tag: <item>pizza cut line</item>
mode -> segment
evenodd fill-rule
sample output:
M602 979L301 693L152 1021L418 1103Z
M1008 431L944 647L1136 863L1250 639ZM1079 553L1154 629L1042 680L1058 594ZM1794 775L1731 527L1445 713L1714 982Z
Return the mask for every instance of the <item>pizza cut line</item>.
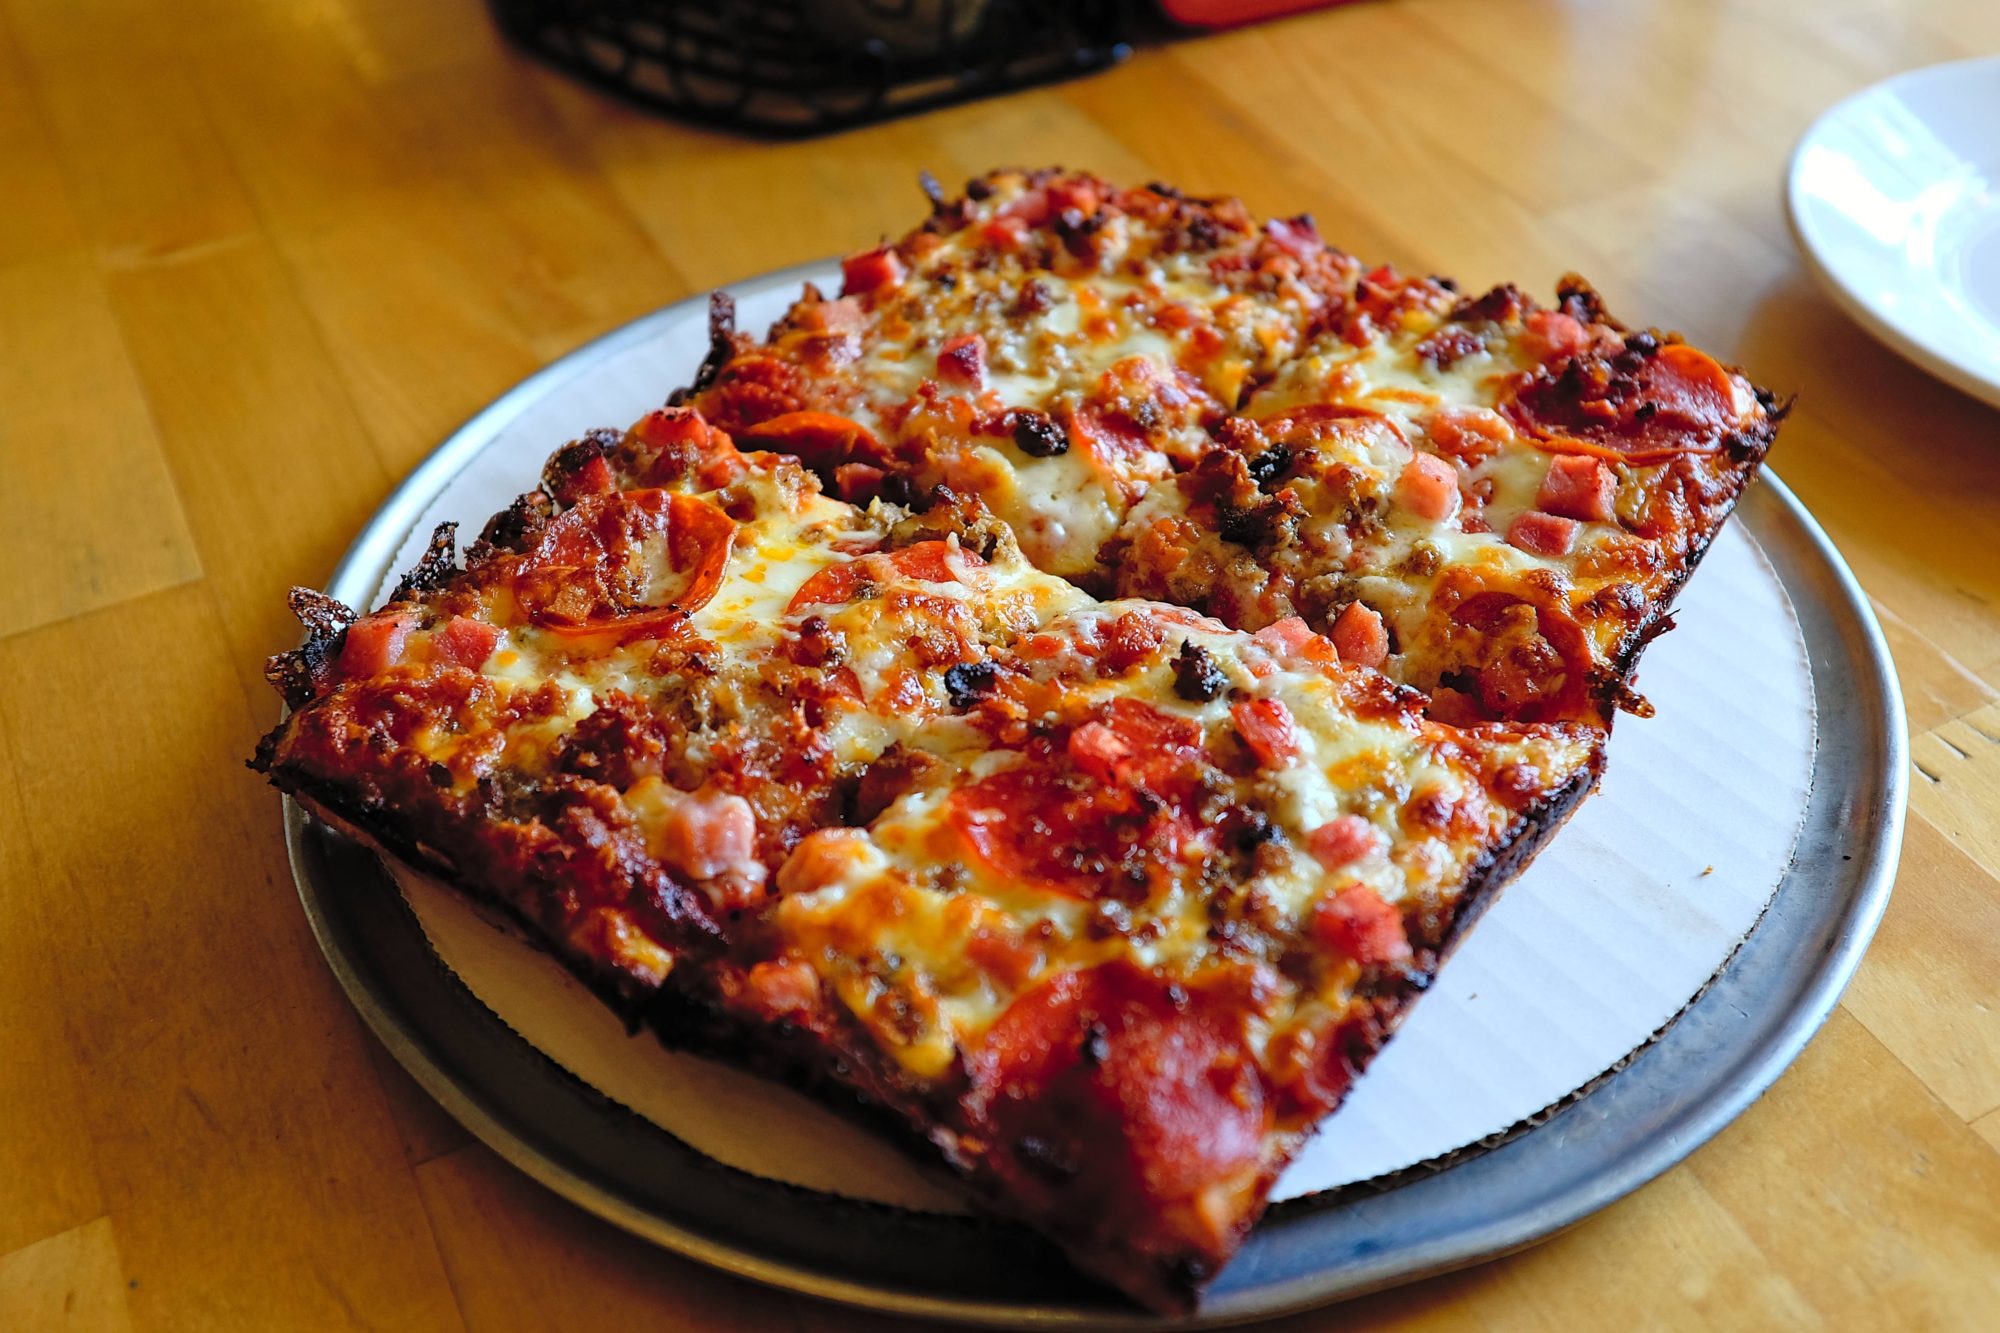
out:
M1781 414L1770 398L1671 337L1619 332L1580 285L1544 311L1509 289L1466 303L1442 283L1362 270L1298 220L1257 225L1240 206L1054 172L983 177L905 240L849 259L841 297L810 292L761 343L717 318L712 356L672 406L558 449L535 488L490 521L459 564L448 527L380 610L362 616L314 592L293 593L307 638L267 670L291 710L251 762L322 818L505 913L622 1013L660 1037L887 1111L992 1209L1044 1231L1080 1265L1157 1310L1188 1310L1254 1224L1280 1171L1371 1060L1472 921L1593 787L1636 654L1761 456Z

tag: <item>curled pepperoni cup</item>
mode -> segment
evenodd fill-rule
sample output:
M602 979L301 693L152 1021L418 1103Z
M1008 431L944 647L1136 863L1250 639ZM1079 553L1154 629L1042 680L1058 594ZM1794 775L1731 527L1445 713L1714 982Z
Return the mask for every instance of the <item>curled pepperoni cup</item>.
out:
M820 569L802 584L787 605L788 614L814 605L837 606L871 595L876 589L900 579L936 583L960 582L961 574L983 567L987 562L977 554L943 539L916 543L893 552L864 554L852 560Z
M747 448L793 454L809 470L826 474L843 464L858 462L886 468L893 460L890 452L867 427L847 417L819 410L803 410L784 413L739 430L736 438Z
M1729 372L1703 352L1675 342L1658 348L1652 355L1625 354L1613 359L1583 358L1568 363L1559 373L1543 370L1521 383L1504 409L1515 424L1559 452L1581 452L1638 465L1664 462L1681 454L1714 453L1743 420L1736 384Z
M515 571L515 598L523 613L541 627L565 635L613 635L623 641L671 633L712 598L722 583L738 525L707 499L659 490L641 490L591 497L552 521Z

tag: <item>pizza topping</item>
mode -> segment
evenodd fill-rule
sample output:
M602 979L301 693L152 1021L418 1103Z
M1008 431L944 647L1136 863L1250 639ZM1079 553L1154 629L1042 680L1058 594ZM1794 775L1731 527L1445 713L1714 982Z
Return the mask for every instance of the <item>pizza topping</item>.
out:
M1439 452L1467 466L1474 466L1492 457L1513 438L1513 432L1502 417L1489 409L1446 406L1437 409L1426 418L1425 429Z
M1398 477L1396 494L1399 502L1419 518L1435 523L1448 521L1459 509L1461 502L1458 473L1449 462L1434 454L1416 453Z
M1378 669L1386 662L1389 654L1389 640L1383 617L1372 608L1356 600L1345 607L1332 628L1332 640L1342 661Z
M1237 702L1231 706L1231 714L1239 734L1259 763L1267 768L1284 768L1300 755L1302 746L1292 714L1283 701L1267 698L1256 698Z
M1016 446L1028 456L1038 458L1054 457L1067 452L1070 446L1067 432L1045 413L1029 410L1017 410L1012 415L1011 437Z
M549 523L532 551L520 563L515 574L515 598L529 618L561 633L616 631L624 638L657 637L684 623L688 615L704 606L720 587L734 541L736 525L719 507L699 497L659 490L639 490L592 497Z
M1553 362L1575 356L1589 346L1591 340L1589 330L1577 319L1560 311L1538 310L1527 315L1523 322L1525 331L1522 341L1529 355L1540 361Z
M886 451L870 430L849 418L824 411L804 410L783 413L738 431L737 438L753 448L794 454L810 471L827 472L847 462L863 462L882 467L891 461Z
M1579 358L1557 374L1544 369L1525 380L1506 407L1514 419L1559 452L1595 452L1636 465L1662 462L1679 455L1715 452L1742 416L1735 380L1715 360L1682 343L1668 343L1649 356L1628 352L1612 358Z
M977 389L984 386L986 375L986 340L977 333L960 334L947 340L937 354L937 365L939 376L948 382Z
M849 503L864 506L871 500L882 494L884 483L889 475L881 468L865 463L845 463L835 466L832 473L835 492L841 499Z
M1034 1179L1041 1190L1071 1182L1114 1209L1144 1209L1187 1198L1258 1165L1269 1112L1241 1033L1241 1019L1222 998L1193 994L1169 980L1122 962L1060 974L1014 1001L991 1029L971 1063L997 1130L995 1152L1011 1157L1007 1171Z
M696 881L713 881L727 876L741 879L754 888L763 884L766 869L756 858L757 821L749 802L740 796L705 790L663 799L653 831L660 858Z
M417 623L414 614L406 611L386 611L358 620L347 628L340 658L341 673L351 677L375 676L398 664L402 659L408 638Z
M874 595L878 589L901 578L933 583L959 582L961 571L970 572L986 566L985 560L951 540L932 540L919 542L890 553L875 553L823 568L808 579L793 596L786 610L793 611L812 605L837 605Z
M887 245L873 250L850 256L842 261L844 296L869 293L883 287L897 284L902 281L906 270L901 258Z
M802 960L786 959L760 962L749 969L742 982L741 1000L755 1013L769 1021L809 1012L817 1005L820 993L819 978L810 965Z
M1296 661L1325 664L1339 660L1340 655L1335 644L1313 631L1303 618L1293 615L1276 622L1252 635L1252 641L1282 662Z
M432 637L433 650L441 659L472 670L477 670L492 653L500 638L501 631L492 625L464 616L453 616Z
M1546 557L1564 556L1573 549L1580 526L1576 520L1538 511L1529 511L1520 515L1508 526L1507 539L1510 544L1529 553Z
M1601 459L1576 455L1558 455L1550 460L1550 467L1536 498L1537 508L1562 517L1587 521L1610 521L1614 518L1613 503L1617 480L1611 468Z
M1355 883L1321 899L1315 909L1312 924L1314 937L1327 947L1366 966L1407 962L1413 955L1400 913L1366 885Z
M1175 660L1175 689L1178 696L1191 702L1206 702L1215 699L1227 685L1227 680L1207 650L1183 638L1179 653Z
M1382 850L1385 844L1384 837L1371 822L1359 815L1339 815L1312 830L1307 836L1306 848L1320 864L1329 870L1339 870Z
M954 664L946 670L944 681L948 699L954 708L962 709L969 708L993 692L998 683L998 670L991 661L981 661Z
M777 871L777 886L786 895L807 894L840 882L847 877L854 866L869 855L867 836L863 830L848 828L830 828L814 832L800 841Z

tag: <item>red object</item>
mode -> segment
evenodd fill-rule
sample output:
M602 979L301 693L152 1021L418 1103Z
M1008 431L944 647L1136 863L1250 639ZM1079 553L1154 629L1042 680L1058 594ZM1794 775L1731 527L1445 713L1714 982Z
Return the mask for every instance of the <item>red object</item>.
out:
M1567 518L1591 521L1609 521L1614 515L1613 505L1617 479L1607 464L1599 459L1583 455L1559 455L1551 460L1550 468L1539 491L1536 503L1540 509Z
M844 283L843 296L867 292L883 286L898 283L902 280L905 270L900 257L892 250L886 246L849 256L842 261Z
M1509 527L1507 537L1509 543L1529 553L1549 557L1564 555L1572 550L1580 524L1574 520L1536 511L1530 511L1517 517Z
M1315 911L1313 930L1322 943L1365 965L1408 961L1413 955L1399 911L1382 900L1373 890L1357 882L1320 901Z
M1232 717L1242 738L1261 765L1268 768L1283 768L1298 756L1301 747L1289 708L1279 700L1257 698L1236 703L1231 706Z
M1162 0L1162 9L1174 22L1201 27L1227 27L1255 22L1343 2L1343 0Z

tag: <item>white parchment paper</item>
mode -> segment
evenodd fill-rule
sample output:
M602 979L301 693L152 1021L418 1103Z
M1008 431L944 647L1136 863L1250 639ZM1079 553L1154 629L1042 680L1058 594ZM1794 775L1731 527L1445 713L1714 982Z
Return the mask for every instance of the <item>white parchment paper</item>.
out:
M1812 780L1815 722L1810 672L1791 603L1752 539L1733 525L1722 533L1676 609L1679 626L1648 650L1639 685L1659 710L1654 719L1622 718L1613 733L1605 782L1528 871L1501 895L1346 1102L1279 1181L1274 1197L1287 1198L1381 1175L1465 1147L1555 1104L1644 1044L1708 982L1755 923L1790 863ZM556 964L440 887L404 873L404 892L443 961L512 1028L578 1077L724 1163L811 1188L938 1211L960 1211L956 1194L888 1145L785 1088L636 1038ZM707 344L704 317L693 310L649 339L592 362L514 418L435 500L399 553L398 571L414 561L435 522L458 520L466 537L533 481L552 449L592 426L624 427L690 377ZM742 325L761 329L793 299L789 289L742 301Z

